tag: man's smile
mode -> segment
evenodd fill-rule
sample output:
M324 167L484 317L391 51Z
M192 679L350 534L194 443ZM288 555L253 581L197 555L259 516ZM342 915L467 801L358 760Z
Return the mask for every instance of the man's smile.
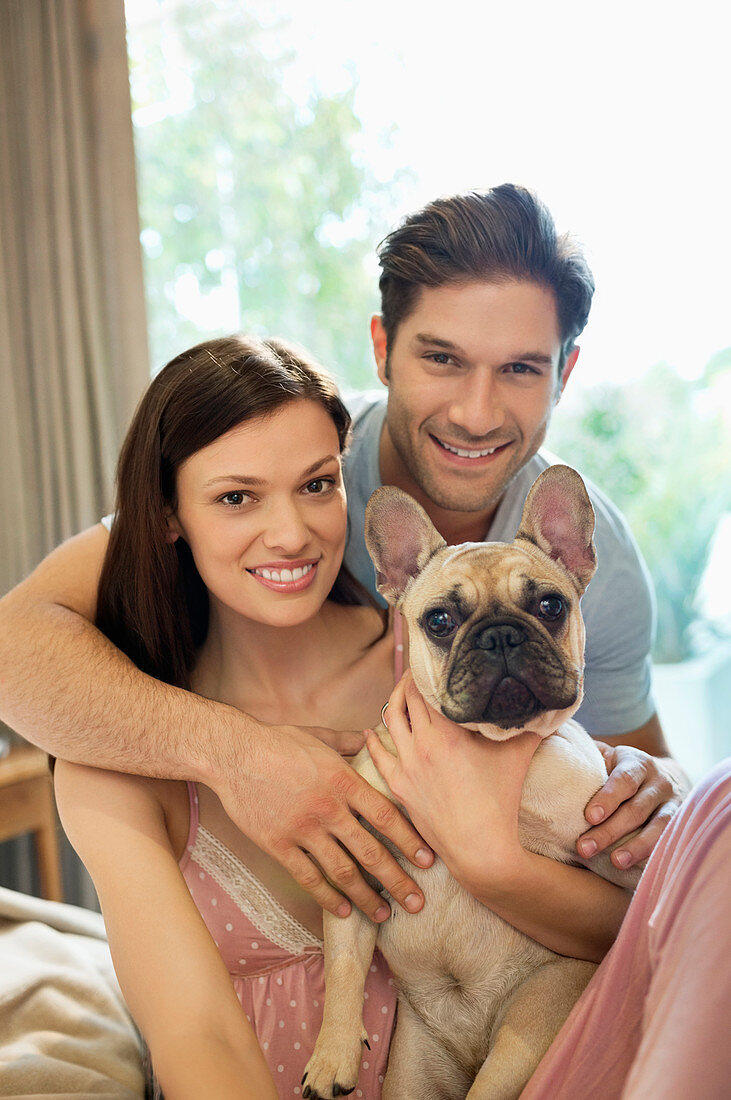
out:
M449 443L430 432L429 437L439 449L443 453L455 459L465 460L471 464L482 460L487 460L497 453L501 453L511 445L510 441L480 448L467 448Z

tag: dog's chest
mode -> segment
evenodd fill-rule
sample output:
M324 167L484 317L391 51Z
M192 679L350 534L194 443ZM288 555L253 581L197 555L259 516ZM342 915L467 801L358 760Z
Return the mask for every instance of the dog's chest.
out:
M425 893L425 907L416 915L406 914L391 900L392 917L379 927L377 943L396 980L400 996L406 999L434 1034L440 1034L445 1045L467 1071L475 1074L487 1055L492 1028L502 1004L527 974L553 954L506 923L459 886L439 859L427 873L408 869Z
M377 943L397 981L400 992L423 1018L453 1044L459 1035L470 1052L468 1059L484 1057L482 1046L503 1000L536 966L555 957L553 953L510 925L462 889L439 858L429 870L421 870L410 864L388 840L379 837L423 891L426 903L419 914L407 914L391 899L391 918L379 927ZM529 810L523 821L524 846L566 859L566 837L558 838L548 824L553 816L553 795L559 775L566 783L568 770L573 781L569 786L574 819L580 814L586 799L600 785L589 767L587 792L578 793L573 753L565 754L563 742L538 753L534 766L534 783L547 794L548 805L537 800L538 816ZM354 762L358 771L391 798L390 793L365 753ZM568 827L568 832L581 831L574 821ZM542 781L537 779L546 769L551 774ZM561 806L560 818L566 816L566 808ZM542 831L540 838L531 834Z
M401 857L400 861L424 892L425 904L419 914L407 914L390 898L392 916L379 927L377 944L402 984L411 986L422 980L431 983L433 976L446 976L452 984L474 987L501 981L501 972L514 970L513 958L520 965L533 956L548 957L551 953L508 924L462 888L438 858L427 872L416 869Z

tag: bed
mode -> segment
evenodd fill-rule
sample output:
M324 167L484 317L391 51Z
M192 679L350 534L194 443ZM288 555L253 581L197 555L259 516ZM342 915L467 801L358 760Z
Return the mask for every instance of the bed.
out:
M0 887L0 1097L91 1096L134 1100L145 1095L140 1038L129 1015L114 974L101 915L74 906L38 899Z

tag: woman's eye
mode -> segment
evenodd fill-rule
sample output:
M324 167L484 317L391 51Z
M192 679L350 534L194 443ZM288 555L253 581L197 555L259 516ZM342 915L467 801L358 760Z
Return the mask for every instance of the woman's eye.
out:
M232 507L237 507L242 505L250 500L250 495L241 490L236 490L225 494L219 498L222 503Z
M434 637L441 639L448 637L455 632L457 628L457 624L453 617L446 609L440 608L433 610L427 614L425 622L427 631Z
M540 618L549 621L556 621L564 614L564 603L561 597L554 595L548 595L541 599L538 606L538 614Z
M318 478L310 482L305 486L305 490L309 495L318 495L323 493L334 486L334 480L331 478Z

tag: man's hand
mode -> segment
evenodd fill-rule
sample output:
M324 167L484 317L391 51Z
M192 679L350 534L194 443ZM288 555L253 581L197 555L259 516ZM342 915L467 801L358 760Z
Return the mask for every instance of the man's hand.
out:
M54 551L26 580L0 601L0 706L3 720L36 745L60 758L101 768L166 779L197 779L216 791L233 821L256 843L274 857L329 911L347 913L351 907L326 876L371 917L384 920L390 910L381 897L367 885L354 861L373 874L405 909L415 912L424 904L421 892L381 844L357 820L360 813L417 865L430 866L434 855L396 807L362 779L325 740L347 755L359 751L364 734L334 734L330 731L264 726L238 710L161 682L141 672L94 627L97 585L109 536L100 523Z
M611 853L611 860L619 869L626 869L645 860L650 854L687 793L687 784L673 759L656 757L632 745L622 744L612 745L597 741L597 746L603 754L609 775L607 782L585 808L586 821L595 826L584 833L577 843L577 850L585 859L613 845L630 834L637 833Z
M433 861L433 853L395 805L363 780L343 758L323 741L333 739L344 752L354 752L362 741L362 734L332 735L330 731L264 726L255 751L253 738L248 742L244 769L234 740L230 741L231 760L217 759L212 784L230 817L246 835L281 863L304 889L311 893L322 907L339 916L347 916L351 907L344 894L375 922L388 918L390 910L383 898L367 884L357 864L378 880L407 912L417 912L423 905L423 894L388 851L357 819L362 816L418 866L429 867Z

